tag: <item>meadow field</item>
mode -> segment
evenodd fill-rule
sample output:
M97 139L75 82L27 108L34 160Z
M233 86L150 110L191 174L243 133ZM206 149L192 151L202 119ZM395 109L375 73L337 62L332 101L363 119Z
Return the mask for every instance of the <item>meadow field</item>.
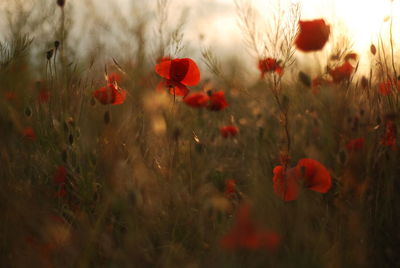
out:
M107 20L96 12L98 1L84 0L77 9L77 1L67 0L16 1L0 4L0 134L0 267L333 267L400 267L400 152L397 138L400 120L400 50L394 33L400 29L393 14L382 21L385 34L378 35L363 53L354 48L354 40L328 18L303 19L301 2L272 6L268 11L260 10L247 0L232 1L241 35L241 45L232 41L233 55L214 48L212 44L202 45L207 36L193 36L189 27L190 13L183 11L178 13L169 5L179 0L153 0L154 10L144 15L143 9L133 7L128 16L116 6L107 5ZM262 24L260 12L270 12L268 21Z

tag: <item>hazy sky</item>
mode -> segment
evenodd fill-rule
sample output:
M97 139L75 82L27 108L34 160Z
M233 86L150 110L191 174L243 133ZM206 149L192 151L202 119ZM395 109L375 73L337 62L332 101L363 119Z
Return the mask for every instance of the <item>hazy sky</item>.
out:
M301 19L325 18L328 23L332 25L332 30L337 33L342 32L350 36L354 44L354 49L361 53L367 51L371 43L375 43L380 32L385 39L390 21L384 19L393 14L394 36L396 42L400 41L400 29L399 25L400 5L398 0L394 0L393 4L390 0L246 0L240 0L253 4L264 21L268 23L276 3L280 3L284 9L291 3L299 3L301 7ZM170 0L170 24L180 16L182 10L188 9L189 13L187 24L185 30L185 40L198 51L203 47L210 46L214 51L229 54L239 54L243 57L249 56L244 48L242 35L237 25L237 18L234 0ZM110 11L110 6L119 11L128 19L135 20L137 15L143 15L150 20L154 19L157 0L92 0L103 16L107 17L107 23L112 24L115 14ZM12 2L15 0L0 0L0 10ZM132 14L131 6L135 6L136 14ZM203 42L198 41L200 34L204 36ZM66 0L79 4L81 0ZM300 54L300 58L305 56ZM366 61L362 57L362 62ZM86 15L90 15L90 11Z

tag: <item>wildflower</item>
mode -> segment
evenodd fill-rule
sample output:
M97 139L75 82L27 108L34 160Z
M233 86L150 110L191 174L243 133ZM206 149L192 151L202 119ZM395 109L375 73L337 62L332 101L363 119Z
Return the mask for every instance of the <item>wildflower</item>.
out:
M258 69L260 70L261 74L261 78L263 78L267 72L274 72L279 75L283 75L283 68L282 68L277 60L272 58L263 58L265 59L260 59L258 63Z
M353 72L354 68L354 67L347 61L340 66L339 66L332 70L329 70L329 73L332 77L334 83L339 83L346 80L350 79L351 76Z
M66 183L67 173L67 171L65 167L66 166L60 165L57 169L54 175L54 182L58 185L62 185Z
M299 23L300 31L297 37L296 36L295 44L298 49L304 52L308 52L320 50L324 47L329 38L330 32L330 26L326 24L323 19L314 19L316 20L304 21L300 20Z
M111 84L113 83L120 82L122 79L121 75L119 73L113 72L106 76L106 78L107 82Z
M352 139L346 143L346 148L348 152L355 152L359 151L364 147L365 139L361 137L361 138Z
M394 92L393 90L395 86L393 82L392 84L392 81L388 79L387 81L383 82L381 82L378 86L378 90L379 94L383 95L384 96L388 96L393 94ZM397 81L398 85L397 86L399 90L400 88L400 81L398 80Z
M193 93L188 95L183 98L183 100L187 105L191 107L198 108L206 107L209 101L209 97L206 93L202 92L196 92L198 93Z
M164 81L161 81L157 87L158 89L163 88L169 89L170 94L181 96L186 96L190 90L186 86L194 86L198 84L200 80L200 72L196 64L193 60L189 58L176 59L162 58L160 62L156 64L155 68L155 72L165 79Z
M300 190L300 182L305 187L316 192L325 193L331 188L331 177L328 170L320 163L315 160L306 158L304 159L300 159L294 168L286 169L282 166L276 166L273 171L274 174L273 179L273 186L275 194L285 201L292 201L298 198Z
M310 76L307 74L301 71L300 71L298 75L299 80L301 81L303 85L307 87L311 87L312 86L312 82Z
M326 193L330 189L331 185L331 177L329 171L322 164L315 160L306 158L304 159L300 159L297 164L296 169L299 169L302 176L302 181L303 179L304 186L311 190L322 193Z
M33 141L37 139L36 134L33 128L31 127L27 127L23 129L22 133L24 137L28 140Z
M220 130L221 136L225 138L232 137L236 136L238 134L239 130L236 126L230 125L220 128Z
M124 103L126 96L127 92L121 88L114 84L109 84L106 86L96 90L93 92L93 96L101 103L105 105L107 104L111 104L116 105Z
M295 175L296 170L292 169L285 171L285 168L282 166L276 166L273 171L274 174L273 179L273 186L275 194L279 196L282 200L287 201L292 201L297 199L299 194L299 186L298 177L296 173Z
M362 75L361 81L361 85L363 89L367 89L369 84L369 81L367 77L363 76Z
M372 43L370 47L370 51L374 56L376 54L377 50L375 45L373 44Z
M228 105L228 104L225 98L224 93L223 91L218 91L216 92L209 92L209 102L208 109L212 110L213 111L219 111L225 109Z
M388 147L392 147L394 149L396 145L395 128L394 124L392 120L387 120L385 127L385 132L381 139L381 144Z
M221 239L220 244L222 248L231 250L240 249L255 250L259 249L264 248L272 252L278 249L281 239L277 233L259 228L250 216L250 205L245 203L240 206L237 211L234 225L230 231Z
M229 196L235 193L236 189L236 180L232 179L229 179L225 181L225 194Z
M320 87L322 86L331 85L332 83L332 81L328 80L325 78L319 76L319 77L314 78L311 83L312 91L312 92L314 95L318 94L319 90Z

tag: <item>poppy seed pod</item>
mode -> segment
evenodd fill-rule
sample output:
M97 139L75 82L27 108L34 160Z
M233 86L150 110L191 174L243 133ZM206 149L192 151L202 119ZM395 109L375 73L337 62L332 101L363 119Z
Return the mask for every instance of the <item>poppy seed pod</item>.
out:
M52 58L54 50L53 52L53 49L51 49L46 52L46 56L47 60L50 60Z
M61 7L64 7L65 3L65 0L57 0L57 5Z

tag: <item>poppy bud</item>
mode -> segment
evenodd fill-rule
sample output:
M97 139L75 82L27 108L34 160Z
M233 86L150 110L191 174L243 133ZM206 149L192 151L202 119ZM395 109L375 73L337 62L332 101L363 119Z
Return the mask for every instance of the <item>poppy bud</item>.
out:
M310 77L305 73L301 71L300 71L298 75L300 81L307 87L311 87L312 83Z
M50 50L46 52L46 56L47 60L50 60L52 58L53 54L53 49L50 49Z
M28 117L30 117L32 114L32 109L31 111L30 107L26 107L24 111L24 114Z
M64 7L65 3L65 0L57 0L57 5L61 7Z
M376 45L372 44L371 43L370 50L373 55L375 55L377 51L375 46Z
M57 50L60 45L60 41L56 40L54 43L55 50L56 48Z
M363 89L366 89L367 88L369 83L368 79L364 76L361 78L361 85Z

